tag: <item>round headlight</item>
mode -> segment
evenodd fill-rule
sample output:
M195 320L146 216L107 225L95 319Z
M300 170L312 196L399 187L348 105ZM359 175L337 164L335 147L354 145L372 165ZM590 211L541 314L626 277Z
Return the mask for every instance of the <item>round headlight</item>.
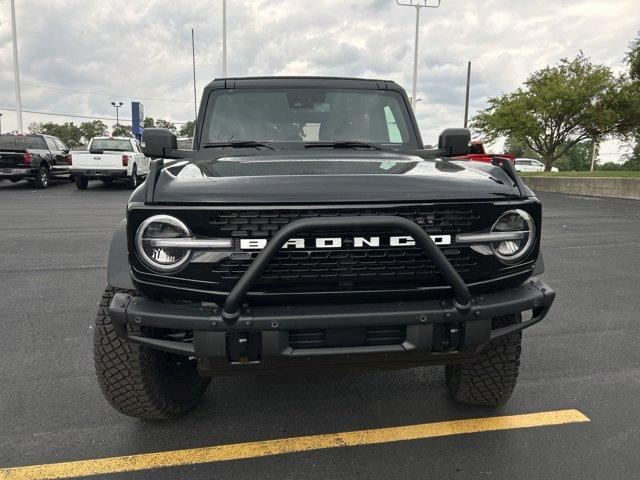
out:
M191 251L184 248L163 245L163 240L187 238L191 237L191 233L187 226L177 218L167 215L155 215L145 220L139 227L136 234L136 245L138 254L143 263L152 269L162 273L169 273L177 270L183 266L189 259Z
M515 263L521 260L529 253L535 242L536 233L535 224L531 216L523 210L518 209L505 212L495 223L491 229L492 233L498 233L517 232L521 233L520 238L493 243L491 247L495 256L505 263Z

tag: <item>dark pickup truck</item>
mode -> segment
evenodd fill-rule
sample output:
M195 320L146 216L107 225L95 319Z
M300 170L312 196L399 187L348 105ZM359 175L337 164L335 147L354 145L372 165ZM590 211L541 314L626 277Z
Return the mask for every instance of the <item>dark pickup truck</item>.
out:
M189 411L202 396L212 376L267 373L304 375L314 370L387 369L443 365L450 397L464 403L498 406L509 400L516 383L520 359L522 330L544 319L556 294L537 277L544 269L540 251L541 203L517 175L510 160L496 157L489 164L454 158L469 154L470 131L458 128L442 131L437 149L425 150L405 91L392 81L333 78L221 78L205 87L191 150L178 150L176 136L164 129L144 129L144 151L152 160L146 182L134 191L111 243L108 265L108 285L101 300L94 331L94 363L104 397L120 412L140 418L171 418Z
M26 135L4 134L0 136L0 180L8 179L14 183L24 179L34 183L37 188L47 188L52 177L69 177L69 169L71 162L71 157L68 149L61 140L56 137L48 135L36 135L30 134Z

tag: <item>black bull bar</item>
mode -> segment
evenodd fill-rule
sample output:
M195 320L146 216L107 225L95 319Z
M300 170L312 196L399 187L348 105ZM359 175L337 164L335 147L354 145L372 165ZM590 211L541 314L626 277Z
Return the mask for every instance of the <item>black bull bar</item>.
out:
M364 326L402 325L415 328L416 333L428 325L465 322L465 343L475 351L492 339L508 335L537 323L545 317L556 293L540 280L535 279L510 289L471 297L467 285L427 233L415 222L401 217L389 216L341 217L306 218L293 221L278 230L230 291L222 307L201 307L162 303L145 297L119 293L115 295L109 309L116 332L131 342L182 355L198 355L198 337L205 339L208 332L274 332L304 328L332 328ZM443 279L452 289L453 297L451 301L426 300L418 301L321 305L263 306L243 307L245 296L273 258L289 239L302 232L327 229L340 229L377 228L404 232L411 236L438 269ZM194 343L172 341L129 334L126 324L160 328L194 330ZM533 310L532 318L521 323L491 330L491 318L522 312L527 310ZM408 331L404 349L421 349L429 347L417 338L412 343Z
M234 323L240 317L240 307L245 296L253 284L267 267L270 261L291 237L304 231L330 229L377 228L402 231L410 235L438 269L441 275L454 291L454 306L460 310L470 310L470 293L463 280L444 255L425 231L414 222L403 217L385 216L377 217L307 218L294 221L281 228L272 238L231 290L223 306L222 315L227 323Z

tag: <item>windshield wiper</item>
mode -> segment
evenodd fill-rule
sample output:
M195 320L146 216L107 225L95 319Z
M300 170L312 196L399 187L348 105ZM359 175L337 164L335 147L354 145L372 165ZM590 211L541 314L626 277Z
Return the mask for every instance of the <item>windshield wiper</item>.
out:
M305 148L368 148L378 150L384 150L383 148L377 145L359 141L337 141L333 142L321 142L305 143Z
M263 147L272 150L276 149L267 142L247 141L230 141L228 142L224 142L206 143L201 146L204 148L223 148L227 147L236 148L258 148Z

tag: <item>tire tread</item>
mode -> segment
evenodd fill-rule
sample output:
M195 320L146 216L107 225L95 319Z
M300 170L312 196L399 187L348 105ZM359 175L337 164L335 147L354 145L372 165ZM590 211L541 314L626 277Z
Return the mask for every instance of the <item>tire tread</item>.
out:
M514 390L517 380L520 362L522 331L500 338L490 342L472 362L459 365L450 365L445 367L445 377L449 394L452 398L461 403L490 406L501 406L507 402ZM518 314L493 319L493 328L519 323L522 315Z
M135 295L134 291L113 288L108 286L102 296L96 317L94 335L94 364L100 387L105 398L117 411L129 416L146 419L168 419L183 415L195 406L206 390L209 380L204 378L190 378L185 386L187 391L174 391L175 385L168 385L169 377L162 371L163 353L125 341L116 333L108 311L109 305L115 293L124 292ZM129 332L136 334L140 334L140 326L129 326Z

